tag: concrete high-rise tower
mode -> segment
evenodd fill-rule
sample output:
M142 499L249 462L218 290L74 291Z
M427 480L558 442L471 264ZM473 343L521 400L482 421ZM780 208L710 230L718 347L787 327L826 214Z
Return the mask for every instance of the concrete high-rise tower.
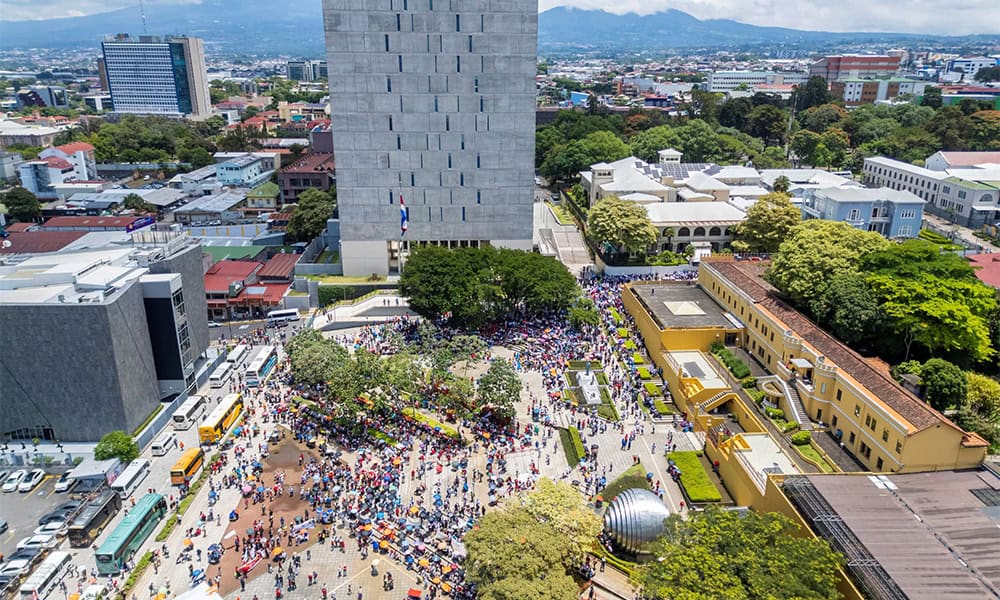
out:
M136 38L121 34L106 38L102 45L104 69L115 112L134 114L186 115L196 118L206 118L211 115L211 109L203 43L200 38L175 37L140 36Z
M457 246L491 245L531 249L534 155L537 0L324 0L324 11L343 264L345 275L396 272L409 244L425 242ZM408 230L401 236L400 196L404 199Z

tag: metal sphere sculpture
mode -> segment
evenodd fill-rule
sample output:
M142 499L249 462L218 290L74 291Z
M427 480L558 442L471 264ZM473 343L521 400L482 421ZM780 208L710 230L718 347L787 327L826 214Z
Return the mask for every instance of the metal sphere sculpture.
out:
M644 544L653 540L663 531L663 521L670 516L670 511L656 494L648 490L640 488L630 488L620 493L613 499L604 515L604 528L607 535L620 547L630 553L638 554Z

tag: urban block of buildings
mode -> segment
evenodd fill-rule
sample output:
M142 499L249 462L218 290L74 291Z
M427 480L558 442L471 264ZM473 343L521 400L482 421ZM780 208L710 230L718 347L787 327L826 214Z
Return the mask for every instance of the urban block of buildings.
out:
M708 73L707 82L707 92L728 92L745 89L750 92L761 86L788 85L792 86L804 84L808 80L809 72L754 71L715 71Z
M320 60L299 60L286 62L286 76L289 80L303 82L309 82L328 78L328 70L326 61Z
M176 36L159 37L143 35L136 37L121 34L107 37L102 44L104 77L107 81L114 111L118 113L160 115L176 117L206 118L212 115L203 43L200 38Z
M924 200L910 192L903 190L895 190L885 187L876 189L853 187L844 188L826 188L809 190L802 201L801 208L804 219L816 218L825 220L845 222L858 229L877 232L888 238L906 238L915 237L920 231L923 218Z
M537 2L526 0L468 0L450 10L441 3L410 2L406 8L385 2L365 7L342 0L325 0L323 5L329 72L332 126L336 151L341 256L345 275L398 272L408 244L491 245L531 250L532 246L533 161L536 93Z

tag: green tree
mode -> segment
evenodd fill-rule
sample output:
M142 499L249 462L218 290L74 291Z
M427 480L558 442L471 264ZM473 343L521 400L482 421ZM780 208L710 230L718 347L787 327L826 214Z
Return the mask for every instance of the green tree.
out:
M812 219L803 222L792 229L788 238L780 244L778 253L764 277L800 306L808 308L825 290L831 279L837 274L857 272L860 258L868 253L888 247L890 242L877 233L858 230L846 223Z
M983 110L974 113L968 118L972 129L972 138L974 147L979 150L987 151L1000 149L1000 111L994 110Z
M289 219L286 233L290 239L308 242L315 238L325 229L327 220L332 217L336 204L331 195L318 189L310 188L298 194L298 200Z
M808 130L801 130L796 132L790 137L789 144L790 149L797 159L803 162L813 164L814 155L817 147L821 142L821 138L819 134Z
M761 154L756 155L753 160L755 167L759 169L775 169L788 168L790 165L786 157L785 150L779 146L767 146Z
M754 106L749 98L742 97L728 100L720 106L718 114L718 120L720 125L746 131L749 116Z
M155 209L146 203L142 196L135 193L129 193L123 200L123 205L125 209L133 210L143 212L149 212Z
M309 385L324 384L333 379L349 357L345 348L333 341L324 337L316 330L309 329L300 333L291 339L286 347L290 360L293 374L297 383Z
M991 419L1000 419L1000 383L990 377L974 372L966 372L967 390L964 402L967 407L979 414Z
M289 146L289 151L293 159L300 157L306 149L307 147L301 144L296 143Z
M989 82L1000 81L1000 66L994 66L979 69L974 78L976 81L983 82Z
M586 326L597 326L600 321L599 314L592 300L588 298L582 297L568 310L568 319L573 326L580 329Z
M41 216L41 204L33 193L22 187L14 187L2 195L2 202L7 208L9 216L14 220L20 222L31 222Z
M968 118L961 108L952 106L938 108L933 118L926 125L927 131L939 138L942 149L951 150L963 150L969 147L969 142L974 136L972 125Z
M656 162L658 158L658 151L681 145L680 138L672 127L666 125L662 125L640 132L633 137L630 142L631 153L638 158L650 162Z
M580 140L575 140L553 148L547 155L543 162L540 170L543 175L549 178L561 180L566 180L576 178L579 172L587 169L593 164L618 160L629 155L630 149L616 134L605 130L590 133Z
M139 456L139 447L135 440L125 431L117 430L105 434L94 448L94 458L97 460L105 460L115 458L119 459L122 463L127 463L133 460Z
M819 76L811 76L803 86L795 91L796 99L795 98L796 106L799 110L804 110L814 107L830 103L833 98L826 80Z
M705 511L691 514L685 519L675 513L666 520L664 534L650 545L656 559L640 565L634 577L646 597L680 600L720 599L731 600L764 600L774 598L833 600L841 597L837 589L838 571L844 560L825 541L811 536L796 535L798 525L779 513L759 513L752 511L742 514L711 507Z
M693 119L697 118L712 126L716 125L718 122L717 116L719 101L721 94L701 90L696 87L691 90L691 100L682 108L686 108L689 117Z
M482 406L490 408L492 412L501 419L507 420L514 416L522 385L519 377L509 361L496 359L491 362L487 371L478 381L478 395Z
M790 179L786 176L783 175L776 178L773 184L773 192L781 194L788 194L790 187Z
M883 316L877 299L864 276L858 273L842 273L832 277L823 292L812 302L810 307L815 318L841 340L850 345L871 341L879 330Z
M847 111L843 107L833 104L823 104L825 105L815 106L802 111L798 116L799 123L806 129L814 132L820 134L824 133L829 128L837 125L846 119L848 115Z
M937 87L928 87L925 88L922 100L922 106L929 107L935 109L937 109L941 107L943 103L942 92L941 88Z
M732 247L739 252L761 252L770 253L777 252L782 241L786 240L792 228L802 222L801 211L791 202L791 198L787 193L773 192L762 197L747 210L745 220L736 227L737 238Z
M721 152L718 135L709 124L702 120L696 119L687 122L675 130L679 138L679 143L676 148L684 154L684 160L688 162L705 162L717 160Z
M940 358L931 358L922 365L920 377L925 390L925 400L934 408L941 411L960 405L965 399L968 391L968 382L965 373L956 365Z
M501 509L485 514L465 538L468 557L465 564L467 579L478 586L478 597L487 600L574 600L579 594L579 589L570 573L579 563L582 549L581 541L587 542L585 533L600 531L600 521L584 507L582 499L577 492L565 484L553 484L539 480L539 491L527 495L522 499L513 499Z
M607 242L620 251L639 253L645 252L657 241L658 233L651 223L644 207L635 203L624 201L615 196L608 196L596 203L588 213L587 235L598 242Z

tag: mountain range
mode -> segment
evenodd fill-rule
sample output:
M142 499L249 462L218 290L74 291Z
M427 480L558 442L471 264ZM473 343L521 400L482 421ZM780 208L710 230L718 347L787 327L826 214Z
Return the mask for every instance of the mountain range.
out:
M725 19L700 20L683 11L670 10L643 16L632 13L617 15L603 11L557 7L539 14L539 52L623 52L680 48L736 48L756 46L815 48L837 44L925 40L958 39L903 33L836 33L756 26ZM281 5L280 10L268 3L239 0L205 0L196 4L148 4L146 8L147 29L153 34L182 33L204 38L211 52L219 51L228 54L282 54L307 57L323 56L322 0L304 0ZM97 46L104 35L122 32L139 33L143 27L137 6L94 15L30 21L0 21L0 48ZM994 36L969 36L981 39Z

